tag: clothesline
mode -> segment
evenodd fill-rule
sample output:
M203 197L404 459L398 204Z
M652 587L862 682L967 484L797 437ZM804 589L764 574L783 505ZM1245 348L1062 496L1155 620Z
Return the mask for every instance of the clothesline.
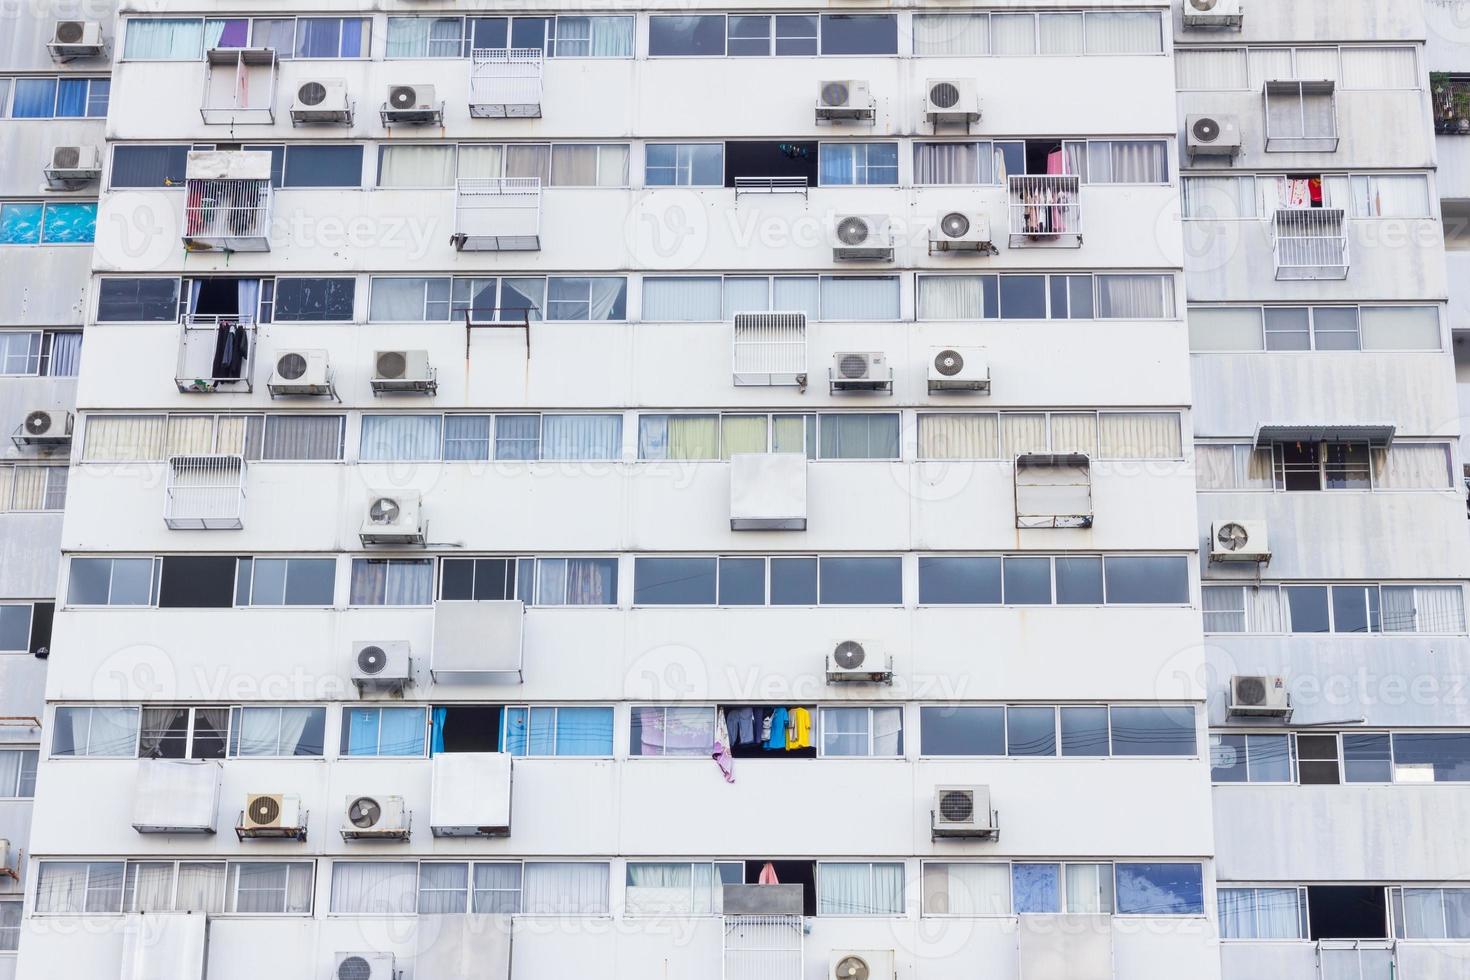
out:
M765 706L743 706L727 710L720 708L717 713L714 744L712 755L727 782L734 783L732 749L758 746L767 752L788 751L813 748L811 710L805 707Z

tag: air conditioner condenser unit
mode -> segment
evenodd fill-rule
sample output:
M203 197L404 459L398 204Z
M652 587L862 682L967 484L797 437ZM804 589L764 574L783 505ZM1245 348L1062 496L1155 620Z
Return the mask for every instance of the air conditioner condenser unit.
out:
M833 354L832 365L829 370L829 385L832 392L846 391L891 392L893 385L893 370L887 364L885 355L881 352L840 351Z
M1286 677L1278 675L1233 675L1230 680L1230 696L1228 712L1232 717L1248 717L1289 719L1293 712Z
M946 391L966 391L989 393L991 386L989 360L985 349L977 347L942 347L930 349L928 369L928 389L931 393Z
M363 545L423 545L425 541L425 522L422 515L420 492L394 490L369 495L366 515L360 530L360 539Z
M326 350L311 349L277 350L272 371L266 384L271 396L335 396Z
M75 188L101 178L101 151L97 145L59 145L52 148L49 165L42 170L47 182L60 188Z
M924 118L933 124L950 123L963 123L967 125L979 119L981 114L974 78L946 78L942 79L929 79L925 84Z
M1209 557L1212 562L1251 562L1262 564L1269 562L1271 557L1266 522L1257 520L1220 520L1211 523Z
M935 840L946 838L965 838L995 840L999 838L998 816L991 806L989 787L984 785L940 786L935 788L931 818L931 837Z
M816 120L839 121L873 121L875 117L875 104L869 89L868 81L863 80L826 80L819 83L816 113Z
M1230 28L1239 29L1243 21L1243 9L1242 0L1181 0L1185 27Z
M892 231L887 217L876 215L838 215L835 220L833 228L833 259L837 261L869 261L892 262L895 254Z
M930 254L941 252L972 252L983 255L998 255L998 249L993 242L989 216L961 211L948 211L938 216L931 230L929 245Z
M248 793L237 830L237 837L242 840L256 838L269 838L305 841L307 833L304 813L299 796L271 793Z
M410 838L410 821L403 797L394 795L352 795L347 798L341 834L343 840L392 840L405 841Z
M352 124L353 113L345 80L339 79L309 79L299 84L290 111L292 125L313 124Z
M429 362L427 350L380 350L373 353L373 372L370 384L374 393L417 393L433 395L437 390L435 373Z
M398 84L389 86L385 102L381 110L381 118L384 126L398 123L425 124L443 124L443 103L437 100L434 86L427 84Z
M1189 115L1186 119L1186 142L1188 154L1191 158L1209 156L1235 157L1242 152L1243 142L1238 117L1231 115Z
M893 679L893 661L891 656L885 656L876 642L868 640L847 640L836 641L826 659L825 674L828 683L876 683L891 684Z
M399 980L393 953L379 952L341 952L336 954L331 980Z
M353 683L361 690L387 691L397 693L412 682L410 644L404 640L388 641L360 641L352 643L352 656L351 673Z

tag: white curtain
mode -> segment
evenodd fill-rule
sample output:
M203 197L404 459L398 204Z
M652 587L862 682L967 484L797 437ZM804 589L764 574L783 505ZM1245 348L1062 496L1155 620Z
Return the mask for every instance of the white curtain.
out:
M0 797L27 798L33 796L38 756L37 750L23 750L0 750Z
M418 17L389 17L387 25L386 57L390 59L401 58L420 58L428 56L430 29L434 22L432 18Z
M1441 349L1440 323L1437 308L1432 306L1404 307L1382 307L1364 306L1359 309L1361 345L1364 350L1417 350L1436 351Z
M449 289L448 278L373 277L371 281L369 320L375 322L422 322L428 319L444 319L447 315L447 307L442 298ZM432 310L426 299L435 295Z
M515 913L521 911L521 891L522 869L520 862L477 862L474 866L474 890L472 908L473 912L483 914L502 913Z
M412 861L371 861L333 861L332 870L330 909L334 913L411 914L417 909L417 864Z
M1465 633L1465 616L1463 590L1460 585L1417 585L1413 586L1385 586L1381 589L1383 628L1385 632L1409 632L1451 634Z
M1068 863L1064 867L1066 902L1066 912L1084 914L1111 914L1113 910L1113 868L1111 864L1086 863L1080 864Z
M586 145L562 144L553 147L550 168L550 185L568 187L622 187L628 184L628 146L624 144Z
M949 863L929 862L924 864L922 875L922 910L925 914L962 916L1007 915L1011 910L1010 894L1011 886L1009 865L960 862Z
M985 276L944 276L922 275L918 277L917 308L917 318L923 320L978 320L984 317Z
M85 911L114 912L121 910L121 903L104 904L103 899L121 895L123 880L123 862L72 862L46 861L41 863L35 901L35 912L81 913Z
M269 415L266 419L261 458L267 460L337 460L342 458L342 437L343 417L335 415L325 416L291 416Z
M877 757L897 757L902 755L902 707L875 707L871 709L872 715L872 756Z
M542 420L542 460L618 460L621 456L621 435L622 417L618 415L543 415Z
M1189 176L1183 178L1184 217L1188 219L1228 219L1254 217L1257 212L1257 194L1255 178L1247 176L1234 176L1212 177Z
M769 277L727 277L723 283L723 295L721 311L723 319L731 320L736 313L771 311L771 286ZM645 285L645 307L647 302Z
M223 862L181 862L177 870L177 889L173 908L177 911L200 911L212 914L218 914L224 912L227 865Z
M1180 90L1201 90L1212 91L1245 89L1249 87L1245 48L1197 49L1181 48L1175 50L1176 82Z
M915 14L913 18L913 54L923 56L980 56L989 53L989 18L986 13L971 14Z
M999 459L998 442L998 420L996 414L951 414L923 413L918 416L918 456L920 460L987 459Z
M1427 176L1422 175L1363 175L1351 177L1352 212L1355 216L1370 217L1424 218L1431 215Z
M1157 12L1087 12L1086 17L1086 51L1090 54L1153 54L1162 52L1163 20Z
M897 320L899 313L899 281L897 277L825 277L821 278L820 293L821 316L823 320Z
M643 321L716 321L722 318L722 288L720 277L646 277L643 281ZM755 280L763 285L765 280Z
M1290 631L1290 622L1289 611L1280 588L1273 586L1245 587L1247 618L1247 630L1252 633L1285 633Z
M1089 164L1087 177L1088 183L1143 184L1155 184L1168 183L1167 146L1163 140L1095 140L1088 144Z
M510 178L538 178L544 186L549 183L550 173L550 146L545 144L508 144L505 148L505 177Z
M93 415L86 419L83 461L148 461L162 459L165 424L165 417L161 415Z
M202 23L200 19L130 18L127 22L126 38L123 57L127 60L192 60L200 58L202 50Z
M591 28L590 53L591 57L610 57L631 58L634 54L635 19L630 16L597 16L588 18ZM558 32L562 19L558 18ZM562 54L558 43L558 56Z
M1211 633L1242 633L1246 631L1246 617L1244 593L1242 586L1203 586L1201 590L1204 631Z
M772 294L771 307L773 311L805 313L810 320L818 319L820 315L826 318L819 301L819 280L815 277L785 277L777 276L772 281Z
M1030 13L1014 14L1003 14L997 13L990 16L990 36L992 53L999 56L1031 55L1036 53L1036 29L1035 14Z
M1452 458L1450 445L1445 443L1413 443L1397 442L1389 449L1372 449L1374 486L1383 489L1449 489L1453 487L1450 464Z
M1295 50L1295 78L1302 80L1338 80L1340 73L1339 50L1335 47L1302 47Z
M1223 888L1218 891L1219 918L1222 939L1301 939L1299 896L1296 888Z
M314 866L312 862L251 862L231 862L228 911L235 913L306 913L311 910Z
M1447 939L1442 892L1438 889L1404 888L1402 892L1403 918L1402 928L1404 938L1415 939Z
M46 374L55 377L75 377L78 372L83 333L79 331L62 331L50 334L50 363Z
M1001 458L1011 459L1022 454L1044 452L1048 452L1047 423L1046 416L1038 413L1008 413L1001 416L1000 432L1001 438Z
M350 601L352 605L429 605L432 601L433 562L428 559L414 560L353 559Z
M1254 916L1254 889L1220 888L1217 893L1218 903L1218 915L1221 939L1256 939Z
M380 152L380 168L378 183L379 187L437 188L454 186L456 167L455 146L398 145L381 147Z
M903 896L903 865L898 863L819 863L818 868L818 914L835 916L874 915L898 915L904 913Z
M1082 453L1095 457L1098 453L1098 416L1094 413L1053 413L1050 418L1051 448L1053 452Z
M1264 340L1261 309L1257 307L1192 308L1188 310L1190 349L1195 352L1222 351L1258 351L1264 349Z
M1098 424L1100 436L1099 457L1105 459L1182 459L1180 416L1176 413L1115 413L1100 413Z
M525 862L522 892L523 912L530 914L557 915L594 915L608 913L609 867L606 863L586 862Z
M991 142L966 142L915 142L914 147L914 182L918 185L993 184L993 148Z
M467 863L425 862L419 868L417 912L421 914L444 914L463 913L469 908L469 867Z
M366 461L432 461L440 458L440 435L441 417L437 415L364 415L362 419L360 459Z
M153 862L136 861L127 863L124 888L126 911L135 912L173 911L174 864L170 861ZM179 910L187 910L186 906Z
M637 915L696 915L709 914L720 906L714 897L716 888L712 865L708 863L656 863L630 862L627 867L627 886L625 894L625 912Z
M500 144L462 144L458 147L456 176L461 179L481 179L498 178L502 176L504 149Z
M1268 80L1287 80L1299 77L1295 73L1293 54L1291 48L1251 48L1249 52L1249 89L1260 90Z
M1097 319L1162 319L1174 316L1173 289L1173 277L1165 275L1099 275L1095 277L1097 285Z
M1040 53L1044 55L1080 55L1086 52L1086 44L1084 38L1084 15L1080 11L1071 13L1039 14Z
M1196 444L1194 452L1197 489L1204 490L1223 490L1236 489L1234 477L1234 463L1235 455L1234 446L1228 445Z
M1344 88L1353 89L1416 89L1420 85L1414 48L1407 46L1378 46L1374 47L1346 47L1341 50L1341 71Z

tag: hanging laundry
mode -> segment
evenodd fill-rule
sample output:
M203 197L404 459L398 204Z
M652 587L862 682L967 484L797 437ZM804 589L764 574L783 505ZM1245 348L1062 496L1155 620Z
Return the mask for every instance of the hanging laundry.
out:
M790 732L786 746L787 750L803 749L812 747L811 724L811 712L802 706L791 709L789 728Z
M726 714L723 709L718 709L712 756L719 767L726 782L732 784L735 780L733 774L733 758L730 751L731 743Z
M756 710L751 707L737 707L727 712L727 721L732 742L731 747L744 747L754 745L759 742Z
M1308 179L1308 193L1311 206L1319 208L1323 206L1324 202L1323 193L1323 180L1319 177L1313 177Z
M772 732L772 714L771 709L765 708L759 709L760 715L760 729L759 740L763 746L770 741Z
M775 885L780 883L773 865L771 862L766 862L759 873L757 885Z
M772 710L770 717L770 729L769 736L763 743L763 748L769 750L784 749L786 745L788 710L784 707L778 707Z

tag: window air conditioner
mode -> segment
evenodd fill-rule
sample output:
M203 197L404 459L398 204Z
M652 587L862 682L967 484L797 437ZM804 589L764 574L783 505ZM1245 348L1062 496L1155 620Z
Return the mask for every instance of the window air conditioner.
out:
M935 789L931 819L931 838L935 840L942 838L965 838L995 840L999 838L998 814L991 809L989 787L984 785L940 786Z
M437 101L434 86L426 84L399 84L389 86L386 100L381 110L381 118L384 125L390 125L395 123L434 124L442 123L443 103Z
M1237 156L1242 150L1242 137L1237 117L1230 115L1188 115L1186 121L1187 152L1191 158L1206 156Z
M829 980L894 980L894 950L867 950L833 950L830 956Z
M1189 27L1241 28L1243 13L1241 0L1182 0L1184 26Z
M418 491L394 491L370 494L366 515L360 530L360 539L363 545L423 545L425 541L425 525L421 512L421 496Z
M986 349L977 347L950 347L946 348L931 348L928 371L928 389L931 393L942 391L971 391L985 393L990 393L990 370Z
M874 642L848 639L836 642L826 660L826 678L829 683L878 683L891 684L893 677L893 657L881 655L879 646Z
M974 79L964 78L931 79L926 82L924 118L934 124L947 123L971 123L981 117Z
M101 149L95 145L60 145L52 148L49 165L42 170L47 182L63 187L76 187L98 179L101 173Z
M35 409L27 412L20 429L14 438L18 444L43 448L52 448L69 446L72 440L73 426L73 415L65 410Z
M1268 541L1266 524L1262 521L1223 520L1212 523L1210 537L1210 560L1217 562L1251 562L1264 563L1269 562L1271 555Z
M388 641L361 641L352 643L352 661L351 670L352 682L361 690L384 690L397 693L412 682L411 668L410 645L407 640Z
M381 796L356 795L346 798L345 821L341 829L342 840L394 840L405 841L410 838L409 818L402 796Z
M331 980L396 980L395 958L393 954L380 952L343 952L337 954Z
M373 352L373 372L370 383L374 393L401 392L435 394L437 389L435 374L429 363L427 350L384 350Z
M1230 697L1228 712L1232 717L1290 718L1292 710L1285 677L1278 675L1233 675L1230 682Z
M101 56L105 50L101 24L96 21L70 20L61 20L56 22L52 39L47 45L48 51L54 60L69 60L69 59Z
M968 251L992 255L998 254L998 249L993 243L989 218L985 215L969 214L962 211L951 211L939 215L931 231L929 246L930 253Z
M352 123L352 107L348 99L347 83L341 79L312 79L300 83L290 110L292 125L335 123L348 124Z
M837 215L833 228L833 260L863 260L889 262L894 260L893 240L888 217L871 215Z
M838 120L871 121L875 119L875 105L866 80L826 80L820 82L816 107L816 120Z
M271 395L334 396L326 350L316 349L282 350L276 353L273 370L268 380L267 386Z
M248 793L236 836L242 840L249 838L278 838L305 841L306 837L305 815L301 808L299 796L265 793Z
M880 352L862 352L841 351L834 353L829 375L830 391L892 391L893 379L892 369L887 365L885 355Z

